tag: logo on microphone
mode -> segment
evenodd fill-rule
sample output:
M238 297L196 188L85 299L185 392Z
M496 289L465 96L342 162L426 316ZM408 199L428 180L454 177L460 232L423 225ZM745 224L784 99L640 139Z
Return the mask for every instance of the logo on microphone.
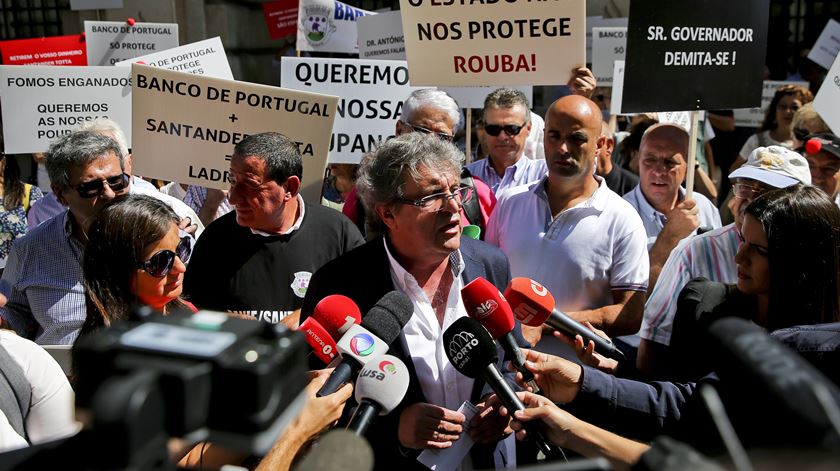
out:
M475 317L478 319L482 319L490 315L498 308L498 304L492 299L489 299L477 305L475 311Z
M537 310L523 302L521 303L512 310L517 320L527 325L532 325L529 323L533 320L537 313Z
M350 347L353 353L362 357L367 356L374 352L375 348L375 343L373 338L369 335L364 333L361 333L354 336L350 341Z
M542 285L531 279L530 284L531 288L534 293L541 297L545 297L548 293L548 290Z
M397 368L392 361L385 360L381 362L380 361L379 368L381 372L393 375L397 373Z
M454 361L456 368L460 369L464 367L468 360L468 355L471 350L479 344L478 339L471 333L462 331L453 337L449 345L449 354L450 360Z

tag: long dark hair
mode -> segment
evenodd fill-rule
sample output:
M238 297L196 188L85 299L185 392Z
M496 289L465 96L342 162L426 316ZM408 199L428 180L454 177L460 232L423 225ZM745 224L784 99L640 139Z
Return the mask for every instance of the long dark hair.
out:
M84 250L83 270L86 293L87 317L82 329L84 333L127 317L132 306L140 301L132 291L131 280L138 264L143 262L146 247L165 237L179 218L169 206L149 196L128 194L118 197L103 206L95 216L88 231L88 242ZM165 306L165 310L186 306L177 298Z
M23 182L20 179L20 170L16 157L3 155L1 166L3 174L3 205L7 210L11 210L21 205L23 201L25 187Z
M797 185L772 191L756 198L744 211L760 222L766 233L769 245L770 288L768 322L768 331L798 325L836 322L840 321L840 221L840 210L831 198L818 188L808 185Z
M777 125L776 116L776 110L781 99L786 96L792 95L801 101L803 105L811 102L814 98L809 89L798 85L788 84L777 88L773 97L767 109L764 119L758 132L769 131L775 129Z

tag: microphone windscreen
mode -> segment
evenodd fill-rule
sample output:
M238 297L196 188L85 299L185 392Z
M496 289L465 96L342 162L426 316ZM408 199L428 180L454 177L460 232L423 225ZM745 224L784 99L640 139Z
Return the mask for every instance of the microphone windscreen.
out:
M337 350L336 343L324 327L313 317L309 317L299 326L298 331L303 332L307 343L312 348L314 353L327 365L336 357Z
M414 311L413 304L405 294L397 291L391 291L383 296L368 312L364 317L361 323L362 326L385 342L389 345L398 337L402 329L411 317Z
M343 335L351 325L360 323L361 317L361 313L356 303L346 296L334 294L324 297L315 307L312 316L316 318L332 337L332 338L337 339Z
M355 397L357 402L361 403L362 399L368 399L377 403L383 407L379 415L386 415L399 405L405 395L409 385L409 374L406 365L399 359L390 355L382 355L366 364L361 370L355 384Z
M555 306L555 301L548 289L535 281L524 277L515 277L511 281L505 291L504 296L508 302L516 319L522 323L529 326L541 326L546 321L553 311Z
M478 277L462 288L461 292L464 305L469 316L479 321L487 330L493 338L497 339L513 330L514 326L513 314L509 305L502 295L494 285L482 277Z
M343 429L333 429L324 436L309 452L294 469L298 471L345 471L350 467L355 471L372 471L374 462L373 452L367 441L351 432Z
M470 378L478 378L488 364L494 364L499 360L495 342L485 328L477 321L468 317L462 317L453 322L443 334L443 344L450 363L462 374Z

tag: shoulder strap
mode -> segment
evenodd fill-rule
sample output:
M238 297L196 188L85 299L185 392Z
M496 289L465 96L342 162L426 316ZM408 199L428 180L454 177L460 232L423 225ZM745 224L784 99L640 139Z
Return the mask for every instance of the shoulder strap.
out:
M6 416L10 424L17 433L28 441L24 424L29 412L31 400L31 386L22 369L2 346L0 346L0 409Z
M24 184L24 193L22 202L25 213L28 213L28 211L30 207L30 200L32 185L25 183Z
M475 187L474 180L469 170L463 167L460 179L462 185L473 187L476 194L468 202L463 205L464 212L469 222L479 227L483 236L485 231L484 222L481 212L479 200Z

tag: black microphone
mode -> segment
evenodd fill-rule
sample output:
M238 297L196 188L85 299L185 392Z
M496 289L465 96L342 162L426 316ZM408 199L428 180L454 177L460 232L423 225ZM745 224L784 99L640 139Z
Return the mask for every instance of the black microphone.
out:
M495 343L485 328L477 321L468 317L462 317L455 321L443 334L443 344L450 363L462 374L470 378L476 378L481 377L494 391L511 416L518 410L524 410L525 406L507 383L495 364L499 359ZM525 423L525 427L528 433L534 440L542 452L547 456L553 455L556 450L549 444L537 423Z
M364 435L376 416L386 415L400 404L408 388L410 379L407 367L400 359L390 355L383 355L367 363L361 370L355 384L355 397L358 404L346 429L357 435Z
M354 324L348 329L337 343L337 347L343 359L335 368L323 386L318 392L316 396L321 397L334 393L344 384L356 376L361 368L370 360L387 353L390 345L399 335L402 329L413 314L413 305L405 294L395 291L391 291L382 297L370 310L364 317L360 325Z

